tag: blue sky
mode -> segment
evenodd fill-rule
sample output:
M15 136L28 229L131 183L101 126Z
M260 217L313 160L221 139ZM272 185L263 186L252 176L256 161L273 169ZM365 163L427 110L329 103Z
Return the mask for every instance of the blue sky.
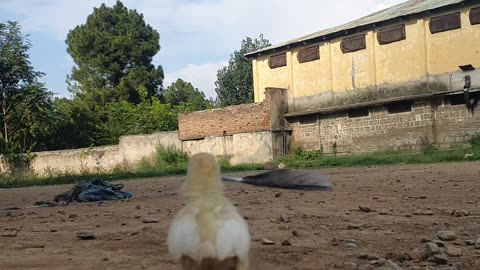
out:
M226 64L231 53L240 48L240 42L245 36L256 37L261 33L274 44L347 22L399 3L405 0L339 0L335 1L315 0L135 0L124 0L123 3L129 8L144 14L146 22L160 33L161 50L154 58L154 64L162 64L166 75L164 86L166 87L178 78L189 81L209 97L215 97L214 85L217 70ZM112 6L117 0L0 0L0 18L2 22L9 20L21 22L23 32L30 35L33 46L30 52L32 63L37 70L47 73L42 81L46 83L49 90L62 97L70 97L65 83L66 75L70 73L73 62L66 51L65 39L69 30L80 24L85 23L87 16L102 3Z

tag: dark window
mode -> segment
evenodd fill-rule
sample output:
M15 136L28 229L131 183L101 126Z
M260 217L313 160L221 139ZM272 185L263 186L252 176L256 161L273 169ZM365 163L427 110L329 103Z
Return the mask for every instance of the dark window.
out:
M406 36L405 25L398 25L396 26L395 26L380 30L377 34L377 39L380 45L382 45L387 44L406 39Z
M275 55L270 57L268 61L268 64L271 69L272 69L285 66L287 65L286 60L286 53L282 53L282 54Z
M465 99L463 94L458 94L456 95L451 95L447 98L449 101L450 105L458 105L465 104Z
M369 108L367 107L368 108L363 108L353 109L348 111L348 116L349 118L353 118L364 117L369 116Z
M451 14L445 15L431 18L430 21L429 25L430 27L430 31L432 34L461 28L461 26L460 13L453 13Z
M299 120L300 124L313 124L317 122L317 115L313 114L311 115L305 115L300 117Z
M361 36L357 36L343 39L341 42L340 46L343 53L347 53L354 52L359 50L366 49L366 42L365 35L359 35Z
M319 50L319 46L311 46L313 47L303 48L305 49L300 49L297 55L297 59L299 63L302 63L316 60L320 59Z
M478 24L480 24L480 7L476 7L478 8L473 8L470 12L469 16L471 24L473 25Z
M403 102L398 102L392 103L387 105L387 110L389 114L400 113L406 112L410 112L412 107L412 103L407 101L405 103L405 101Z

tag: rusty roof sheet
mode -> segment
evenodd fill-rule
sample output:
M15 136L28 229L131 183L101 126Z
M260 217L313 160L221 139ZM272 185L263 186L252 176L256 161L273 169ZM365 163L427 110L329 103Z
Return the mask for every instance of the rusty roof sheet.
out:
M244 55L248 57L253 57L261 52L273 51L276 49L281 49L290 45L294 46L298 44L302 44L302 42L336 33L343 32L360 27L374 24L390 20L397 18L416 14L457 4L469 2L480 2L477 0L411 0L374 13L348 23L304 36L258 50Z

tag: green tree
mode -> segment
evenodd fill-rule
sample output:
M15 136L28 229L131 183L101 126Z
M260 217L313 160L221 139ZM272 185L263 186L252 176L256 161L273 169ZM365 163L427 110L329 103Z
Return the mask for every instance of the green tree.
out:
M45 89L44 85L38 82L38 79L43 76L43 73L35 71L29 60L28 50L32 47L27 35L22 34L20 25L16 22L9 21L5 23L0 23L0 121L2 128L0 133L2 152L24 152L33 149L42 149L40 142L47 138L50 131L55 125L58 118L53 109L52 100L52 94Z
M155 67L152 63L152 57L160 51L159 38L159 33L144 21L143 15L128 9L118 0L113 7L108 7L104 4L94 10L92 14L88 16L86 23L78 26L69 32L66 41L68 51L75 63L71 74L67 79L69 83L69 90L82 100L91 106L99 105L103 106L109 103L124 100L136 104L141 101L138 89L142 86L146 88L148 97L157 96L160 92L164 76L162 66Z
M244 56L245 54L271 45L268 39L265 39L262 34L257 38L253 39L248 37L241 41L241 47L239 51L234 51L230 58L228 65L217 71L217 81L215 82L217 97L219 105L224 106L234 105L253 102L253 80L252 61Z
M60 115L56 128L54 129L47 146L49 150L71 149L87 147L91 145L96 145L101 133L98 126L99 120L96 114L82 102L77 99L72 100L65 98L56 98L54 102L54 108L56 113Z
M210 105L208 100L205 98L205 94L198 89L193 86L190 82L187 82L179 78L177 80L164 90L163 95L165 102L174 106L185 105L182 103L189 103L191 110L195 111L207 109Z

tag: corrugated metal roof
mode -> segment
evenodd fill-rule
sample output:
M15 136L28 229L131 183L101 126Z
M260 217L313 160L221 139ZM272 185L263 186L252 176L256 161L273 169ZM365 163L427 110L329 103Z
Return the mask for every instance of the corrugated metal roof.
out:
M363 26L365 26L387 21L397 18L416 14L462 3L471 2L480 2L479 0L411 0L369 15L348 23L328 29L320 31L285 42L268 47L246 54L247 57L252 57L261 52L264 52L283 49L290 45L292 46L301 45L303 42L317 38L324 37L333 34L343 32L346 36L345 32ZM325 38L326 41L329 38Z

